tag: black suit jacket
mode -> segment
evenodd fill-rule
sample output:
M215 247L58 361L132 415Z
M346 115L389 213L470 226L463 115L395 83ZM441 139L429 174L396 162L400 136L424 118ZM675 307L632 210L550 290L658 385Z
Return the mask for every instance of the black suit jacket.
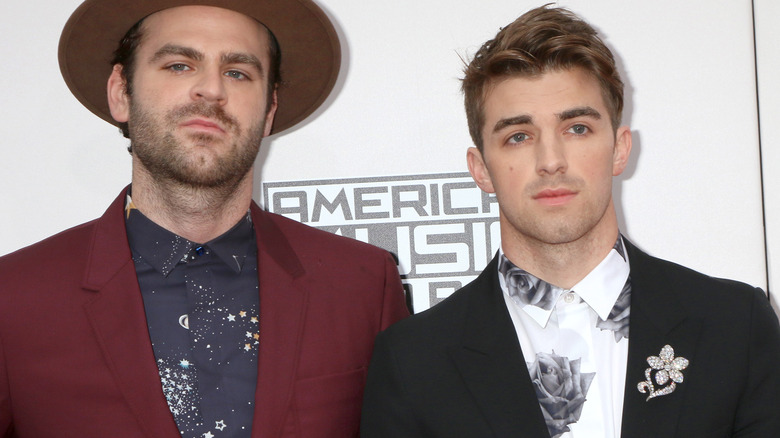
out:
M629 346L621 437L780 437L780 325L763 291L737 282L711 278L675 264L651 257L626 242L631 268L632 289ZM378 336L370 367L363 408L361 432L363 437L550 437L497 278L497 259L493 260L477 279L431 309L400 322ZM637 383L644 381L648 355L657 355L665 344L673 346L676 355L688 358L691 364L683 371L685 379L672 394L649 399L637 390Z

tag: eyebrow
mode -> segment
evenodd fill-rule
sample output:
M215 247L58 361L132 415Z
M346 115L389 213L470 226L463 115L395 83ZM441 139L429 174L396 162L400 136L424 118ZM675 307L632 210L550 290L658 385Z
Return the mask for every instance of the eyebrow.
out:
M255 68L261 75L264 75L264 71L263 66L259 59L255 56L251 54L244 53L238 52L232 52L221 55L221 64L241 64L248 65Z
M588 106L579 107L568 109L555 115L561 122L568 120L575 119L578 117L591 117L597 120L601 120L601 113ZM500 131L508 126L525 125L533 125L534 121L534 118L526 114L522 114L518 116L510 117L499 120L493 127L493 132L497 132Z
M600 121L601 115L598 111L593 108L588 106L569 109L557 114L557 116L560 121L564 121L579 117L590 117Z
M164 57L174 55L181 56L198 61L200 61L204 58L204 54L192 48L171 44L166 44L155 52L150 59L150 64L157 61Z
M498 132L509 126L533 124L533 118L529 115L521 115L513 117L504 118L497 121L493 129L493 133Z
M202 61L205 57L203 53L195 49L189 47L172 44L166 44L154 53L150 60L153 63L167 56L182 56L197 61ZM223 64L241 64L248 65L256 69L261 75L265 74L262 64L258 58L251 54L236 52L221 54L220 61Z
M593 108L588 106L578 107L566 110L555 115L561 122L579 117L591 117L597 120L601 120L601 114ZM533 125L533 117L529 115L520 115L515 117L504 118L497 121L493 129L493 133L498 132L510 126L523 125Z

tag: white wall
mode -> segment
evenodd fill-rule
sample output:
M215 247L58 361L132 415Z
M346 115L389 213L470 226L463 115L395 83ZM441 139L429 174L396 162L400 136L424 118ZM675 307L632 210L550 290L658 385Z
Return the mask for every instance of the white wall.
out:
M780 313L780 251L780 140L774 131L780 118L780 81L777 76L780 69L780 48L777 44L780 40L780 30L776 25L780 20L780 3L774 0L754 0L757 43L758 88L760 99L760 123L762 159L764 186L765 221L766 225L769 283L775 309Z
M79 0L33 0L25 2L3 1L0 7L0 94L2 145L0 152L0 203L2 210L2 226L0 230L0 255L41 239L56 232L100 215L122 187L128 183L130 164L123 139L115 128L94 116L71 95L60 75L57 60L57 49L60 32L71 13L80 4Z
M624 71L628 99L624 122L633 126L634 158L615 189L623 231L637 244L651 253L713 275L729 277L766 287L767 272L764 246L751 1L673 0L574 0L561 2L592 22L615 52ZM321 0L343 38L344 62L337 90L323 109L296 130L269 139L258 161L257 194L263 181L286 181L454 172L465 172L465 151L470 145L459 87L461 57L467 58L500 28L528 9L545 2L521 0L461 1L443 0L380 2L349 0ZM4 136L0 156L0 198L4 226L0 228L0 254L6 253L99 215L129 179L129 157L124 150L126 142L116 130L81 107L60 79L56 54L60 29L80 0L40 0L2 4L1 10L0 88L3 98L0 131ZM780 94L776 87L762 88L762 105ZM779 15L771 0L757 1L757 7ZM776 30L758 36L778 42ZM763 171L780 176L776 165ZM766 194L780 187L776 178Z

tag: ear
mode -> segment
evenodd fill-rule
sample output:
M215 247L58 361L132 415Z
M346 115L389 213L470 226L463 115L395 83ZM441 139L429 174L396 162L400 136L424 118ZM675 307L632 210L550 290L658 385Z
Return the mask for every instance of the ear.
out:
M265 120L264 137L269 136L271 132L276 111L278 107L277 92L277 87L274 87L272 98L272 102L266 113Z
M486 193L496 193L488 170L484 160L483 154L476 147L470 147L467 151L467 162L469 171L477 186Z
M626 126L621 126L616 133L616 138L613 156L613 176L617 176L623 173L627 165L631 150L632 144L632 138L630 128Z
M122 73L123 66L119 64L115 64L107 83L107 95L110 111L113 118L119 123L127 122L129 118L129 97L126 91L127 87L126 81Z

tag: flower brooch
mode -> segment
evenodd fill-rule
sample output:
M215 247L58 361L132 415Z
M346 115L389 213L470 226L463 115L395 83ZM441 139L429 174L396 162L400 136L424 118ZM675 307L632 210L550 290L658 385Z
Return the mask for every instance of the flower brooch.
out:
M646 359L650 367L645 370L645 374L646 380L638 383L637 388L640 393L649 393L646 401L658 396L670 394L675 390L678 383L682 383L684 379L682 371L687 368L689 364L689 360L683 357L674 357L674 349L669 345L665 345L661 350L659 356L651 356ZM660 387L656 391L653 381Z

